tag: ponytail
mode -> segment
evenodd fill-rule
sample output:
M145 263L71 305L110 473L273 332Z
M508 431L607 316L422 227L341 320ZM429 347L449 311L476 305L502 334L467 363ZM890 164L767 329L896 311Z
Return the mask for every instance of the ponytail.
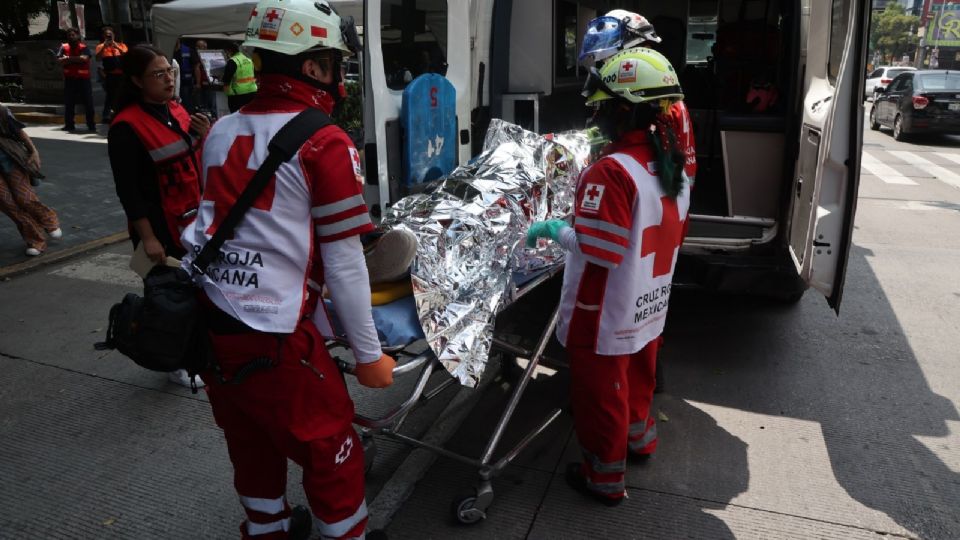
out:
M661 187L667 196L674 200L683 189L684 180L683 175L683 169L685 162L685 154L680 146L677 135L674 129L668 112L661 112L655 116L653 123L656 129L650 133L650 138L655 150L658 167L658 175Z

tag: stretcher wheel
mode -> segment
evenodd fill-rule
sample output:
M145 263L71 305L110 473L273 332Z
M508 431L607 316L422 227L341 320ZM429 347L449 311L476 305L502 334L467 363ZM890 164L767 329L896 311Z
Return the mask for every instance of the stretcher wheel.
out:
M469 525L475 524L486 518L486 512L477 507L477 496L472 493L470 495L466 495L459 497L453 501L452 509L455 518L460 524Z

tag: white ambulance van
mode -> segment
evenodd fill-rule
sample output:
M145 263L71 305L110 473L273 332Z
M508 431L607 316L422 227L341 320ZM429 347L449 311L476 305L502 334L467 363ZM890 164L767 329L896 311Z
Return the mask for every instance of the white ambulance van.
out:
M676 280L717 290L769 295L793 302L809 286L823 292L832 308L839 309L850 246L858 187L863 120L861 103L870 12L868 2L850 0L503 0L366 0L364 7L365 154L369 204L378 212L405 194L400 182L402 135L398 120L403 88L412 79L425 72L441 73L455 86L460 163L476 154L490 118L503 118L542 133L583 127L588 113L580 93L586 72L576 62L585 26L590 19L617 8L639 12L652 22L663 41L658 47L677 69L694 122L699 170L693 197L689 235L682 249Z

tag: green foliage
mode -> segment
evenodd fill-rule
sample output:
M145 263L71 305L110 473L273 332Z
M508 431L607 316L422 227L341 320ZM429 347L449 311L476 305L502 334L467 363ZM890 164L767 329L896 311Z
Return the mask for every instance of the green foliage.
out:
M49 0L1 0L0 5L0 42L9 45L15 41L28 39L29 35L29 26L31 18L48 10L50 6Z
M363 104L362 87L360 83L356 82L346 82L345 87L347 92L347 96L334 112L332 119L336 124L349 134L356 141L358 137L362 136L363 128Z
M904 9L899 3L889 2L884 11L874 15L871 23L870 46L873 51L879 51L884 58L899 59L903 54L913 52L918 42L917 30L920 24L919 17L906 14Z

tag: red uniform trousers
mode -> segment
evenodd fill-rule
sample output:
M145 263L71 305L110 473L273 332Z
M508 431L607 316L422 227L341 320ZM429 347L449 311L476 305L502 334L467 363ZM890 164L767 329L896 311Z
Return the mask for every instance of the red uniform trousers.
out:
M256 358L279 359L274 367L256 371L238 384L221 384L213 371L203 373L216 422L223 429L234 470L234 484L248 519L240 526L243 540L285 540L290 526L290 509L286 500L287 460L291 459L303 468L303 488L324 538L357 538L363 536L367 520L364 486L364 467L363 448L352 426L354 408L341 375L312 322L303 320L293 334L282 335L259 333L211 334L215 354L225 378L229 381L242 366Z
M595 354L592 347L568 347L571 375L571 394L575 428L584 458L582 471L590 489L611 498L624 497L626 461L628 451L641 455L653 453L657 446L656 423L650 413L655 383L656 358L659 342L656 338L638 352L631 355L604 356Z

